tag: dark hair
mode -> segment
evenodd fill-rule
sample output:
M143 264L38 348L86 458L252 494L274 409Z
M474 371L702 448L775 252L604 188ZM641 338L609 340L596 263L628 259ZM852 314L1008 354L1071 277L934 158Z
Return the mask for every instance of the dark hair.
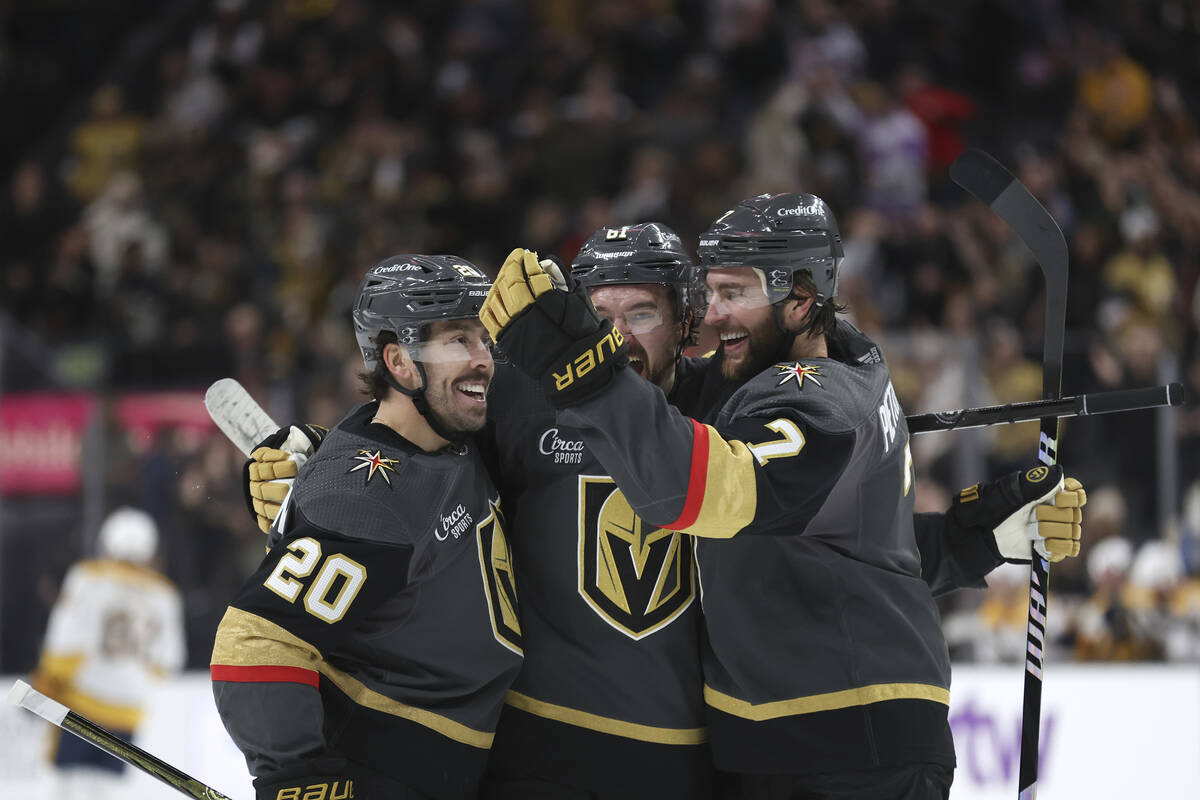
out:
M359 379L363 382L362 393L370 396L373 400L380 401L384 400L392 389L386 378L388 371L383 359L383 351L388 343L398 343L398 339L394 332L384 330L379 332L375 338L377 357L375 368L370 372L363 371L358 373Z
M806 322L810 322L811 326L808 332L814 335L827 335L832 334L836 327L836 314L845 312L847 307L843 304L836 302L833 298L829 298L820 307L815 304L810 308L806 316ZM809 269L797 270L793 273L792 297L815 297L818 292Z

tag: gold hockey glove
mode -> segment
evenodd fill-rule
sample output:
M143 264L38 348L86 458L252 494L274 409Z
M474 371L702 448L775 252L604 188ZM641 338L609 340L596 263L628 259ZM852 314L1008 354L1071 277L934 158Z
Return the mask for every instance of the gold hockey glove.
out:
M628 363L623 335L608 321L598 316L584 288L571 280L553 259L539 260L535 252L515 248L505 261L480 311L480 318L506 358L528 375L541 383L543 391L554 405L561 408L589 399L605 387L614 373Z
M1029 563L1034 549L1051 563L1079 555L1082 529L1082 507L1086 502L1086 493L1081 483L1073 478L1064 478L1061 465L1038 467L1010 474L989 483L976 485L963 490L953 502L949 516L960 525L990 532L998 555L1009 562Z
M261 531L266 533L275 519L299 469L318 447L329 431L323 426L303 424L281 428L256 446L243 469L246 502Z

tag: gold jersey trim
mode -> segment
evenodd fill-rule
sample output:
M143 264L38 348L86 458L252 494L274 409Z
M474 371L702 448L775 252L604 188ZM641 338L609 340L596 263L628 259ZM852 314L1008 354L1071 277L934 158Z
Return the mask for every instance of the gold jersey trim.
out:
M708 739L707 728L673 729L628 722L538 700L511 690L506 693L505 704L537 716L607 734L653 743L675 745L697 745L705 743Z
M177 591L176 587L166 576L147 566L109 559L95 559L81 562L80 566L83 572L92 577L111 577L131 585L147 587L152 586Z
M888 683L878 684L784 700L755 704L729 696L705 685L704 696L708 705L726 713L756 722L778 718L867 705L879 702L904 699L926 700L949 705L949 690L935 685L917 683Z
M356 704L419 724L457 742L483 749L491 748L494 733L476 730L449 718L396 700L371 689L357 679L329 665L315 647L265 618L230 606L220 624L211 661L213 665L236 666L289 666L317 670Z
M135 731L142 719L143 713L139 707L111 703L72 687L60 698L62 703L76 713L103 727L128 732Z
M710 425L699 426L706 438L706 463L697 466L706 471L700 506L694 521L681 530L694 536L719 539L730 538L753 521L756 514L757 497L754 455L746 444L737 440L726 440ZM689 494L697 487L689 486Z

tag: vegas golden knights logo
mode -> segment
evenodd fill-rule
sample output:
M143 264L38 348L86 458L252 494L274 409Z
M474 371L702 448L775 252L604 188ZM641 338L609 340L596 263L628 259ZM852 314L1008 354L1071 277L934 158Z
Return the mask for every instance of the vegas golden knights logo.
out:
M512 553L503 529L503 522L497 503L489 500L490 514L477 527L477 538L480 564L494 636L504 646L515 653L522 654L521 633L517 608L517 592L512 560Z
M602 476L580 476L579 589L581 594L598 615L611 625L636 641L667 625L692 603L695 593L695 570L691 550L682 534L672 530L656 528L640 519L610 478Z

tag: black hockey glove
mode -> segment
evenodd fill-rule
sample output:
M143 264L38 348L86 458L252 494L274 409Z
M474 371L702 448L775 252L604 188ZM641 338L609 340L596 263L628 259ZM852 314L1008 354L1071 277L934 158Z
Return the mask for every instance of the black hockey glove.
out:
M1086 503L1086 494L1080 482L1073 478L1064 478L1062 466L1049 466L1039 466L1025 471L1015 472L988 483L975 485L963 490L953 502L947 516L952 525L983 537L996 556L1012 563L1029 563L1034 549L1051 563L1079 555L1082 519L1081 507Z
M553 259L538 260L537 253L517 248L507 257L478 315L502 351L518 368L540 383L551 403L560 408L570 406L591 398L606 386L615 372L628 364L624 338L611 322L598 316L584 288L573 282Z
M249 509L261 531L266 533L275 519L299 469L315 451L328 433L328 428L311 424L299 424L282 428L256 445L243 468L244 495Z

